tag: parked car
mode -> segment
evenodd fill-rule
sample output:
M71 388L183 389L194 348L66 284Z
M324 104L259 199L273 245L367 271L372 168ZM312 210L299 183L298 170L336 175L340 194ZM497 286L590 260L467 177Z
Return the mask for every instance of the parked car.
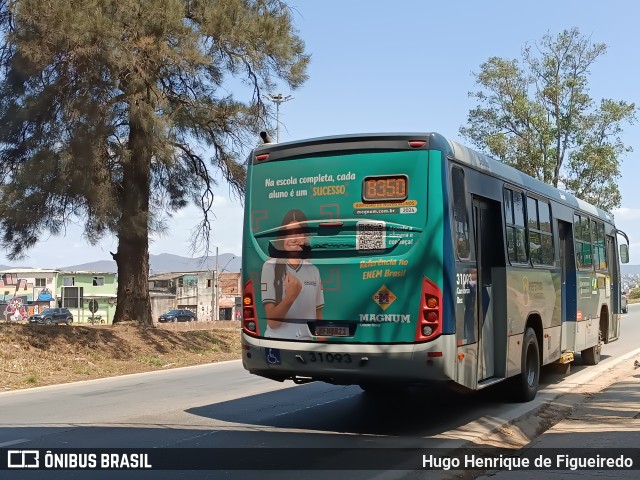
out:
M627 294L623 293L621 296L621 309L622 313L628 313L628 299Z
M63 323L69 325L73 322L73 314L66 308L48 308L40 312L29 317L29 322L32 323L43 324L47 325Z
M163 314L158 318L158 322L164 323L167 322L187 322L196 321L196 317L195 313L189 310L185 309L174 309L167 312Z

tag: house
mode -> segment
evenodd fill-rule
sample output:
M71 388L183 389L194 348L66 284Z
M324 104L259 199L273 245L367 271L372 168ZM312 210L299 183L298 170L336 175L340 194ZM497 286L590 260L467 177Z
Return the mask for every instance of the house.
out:
M93 322L112 323L117 301L117 274L112 272L68 271L24 268L6 270L0 273L0 318L21 320L45 308L58 306L68 308L72 313L76 324ZM149 287L153 319L168 310L178 308L192 310L199 321L232 320L241 318L241 273L220 272L216 283L216 271L194 271L165 273L149 276Z
M31 315L51 306L57 306L56 285L58 270L52 269L24 268L17 268L0 271L0 319L18 321L27 318Z
M94 321L102 323L112 323L115 312L115 307L117 299L117 274L110 272L68 271L58 272L56 289L59 293L59 305L67 308L74 314L74 321L78 323L88 323ZM93 305L95 312L91 311Z
M242 290L241 273L224 272L219 275L219 296L218 300L219 316L219 320L240 320L242 313Z
M152 306L153 319L157 319L159 315L173 308L194 310L199 321L223 320L230 320L239 318L241 311L241 273L223 272L218 275L219 279L216 292L216 271L195 271L193 272L174 272L151 275L148 280ZM218 315L211 315L217 308Z

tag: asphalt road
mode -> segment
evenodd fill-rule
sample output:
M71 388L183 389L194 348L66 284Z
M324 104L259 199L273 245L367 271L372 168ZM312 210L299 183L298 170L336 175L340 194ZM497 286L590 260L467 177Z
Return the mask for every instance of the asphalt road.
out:
M423 448L453 446L467 438L469 433L493 428L534 408L552 392L588 381L637 349L640 336L640 305L630 305L629 314L623 316L621 340L604 346L601 363L594 367L573 366L569 375L543 373L539 398L527 404L513 404L502 401L500 389L457 395L444 391L420 390L382 400L373 400L362 394L358 387L335 386L318 383L296 386L289 382L282 384L249 375L238 361L26 390L0 394L0 448L23 449L175 449L242 448L242 455L280 455L295 461L289 449L305 447L343 449L355 447ZM2 479L101 479L246 478L250 475L261 479L316 478L399 478L400 472L360 471L330 473L322 470L245 472L236 470L218 471L167 470L159 471L80 471L71 469L62 471L17 471L1 472ZM336 451L317 450L319 455L335 455ZM195 450L182 450L187 457ZM212 451L203 450L201 455L211 455Z

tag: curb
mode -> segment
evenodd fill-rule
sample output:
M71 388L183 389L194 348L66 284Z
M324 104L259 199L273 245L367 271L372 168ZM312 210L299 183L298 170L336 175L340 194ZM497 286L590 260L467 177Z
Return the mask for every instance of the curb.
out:
M521 404L513 404L499 417L484 416L474 421L443 434L432 437L443 441L430 448L441 448L444 453L470 447L491 444L491 437L532 417L536 417L543 428L527 439L527 445L568 416L573 410L595 394L603 391L627 377L633 375L633 369L615 375L614 369L622 363L640 354L640 347L619 357L609 359L597 365L588 368L562 380L559 384L548 386L540 391L534 400ZM459 471L440 472L436 471L413 471L413 467L407 466L406 471L398 470L383 472L371 477L371 480L429 479L458 479L483 477L493 470L468 472L463 474ZM576 392L577 386L585 387L590 385L589 380L608 378L592 390ZM504 448L519 449L525 447L519 445L504 445ZM549 415L554 419L549 421Z
M640 354L640 347L621 356L588 368L564 379L556 385L550 385L539 392L535 399L523 404L515 404L499 417L488 417L492 424L488 425L487 418L479 419L450 432L466 437L462 439L458 439L443 443L442 447L462 448L513 424L531 414L538 414L554 404L559 398L564 398L570 401L563 402L562 407L568 409L574 408L591 395L602 391L621 379L613 375L613 369L625 361ZM603 379L603 374L612 377L596 389L585 392L575 392L576 387L583 387L596 377Z

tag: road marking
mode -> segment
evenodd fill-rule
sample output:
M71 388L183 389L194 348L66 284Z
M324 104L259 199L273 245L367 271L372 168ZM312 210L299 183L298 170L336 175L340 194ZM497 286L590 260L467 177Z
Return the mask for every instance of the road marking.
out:
M30 441L30 439L19 439L15 440L2 443L0 443L0 448L6 447L18 444L23 443Z

